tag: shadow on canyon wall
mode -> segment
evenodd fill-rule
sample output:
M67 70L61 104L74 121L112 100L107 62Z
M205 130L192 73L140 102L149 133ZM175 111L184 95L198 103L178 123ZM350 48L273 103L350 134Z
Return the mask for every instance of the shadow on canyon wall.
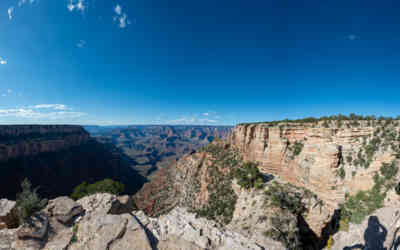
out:
M89 140L87 143L56 152L41 153L37 155L17 158L6 161L0 162L0 198L6 198L14 200L18 192L20 192L20 184L24 178L28 178L32 183L32 185L39 188L38 192L44 197L49 198L54 198L58 196L70 195L75 187L84 181L91 183L108 178L118 181L125 184L125 194L134 194L140 189L147 180L136 171L130 167L129 158L114 146L100 143L94 140Z

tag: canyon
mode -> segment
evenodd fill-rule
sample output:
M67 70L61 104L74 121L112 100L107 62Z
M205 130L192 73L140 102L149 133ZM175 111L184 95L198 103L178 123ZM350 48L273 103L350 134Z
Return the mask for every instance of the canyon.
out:
M124 183L128 193L133 194L142 186L146 179L138 174L124 159L123 155L117 148L97 142L81 126L61 125L12 125L8 126L0 126L0 168L2 172L0 179L0 197L15 199L15 195L20 191L20 184L24 178L28 178L34 186L39 186L39 192L43 195L50 198L62 195L70 195L74 187L85 181L90 183L108 178L118 180Z
M102 143L108 143L113 145L122 150L125 155L129 157L130 165L144 176L150 178L152 174L172 164L181 157L186 154L193 152L212 141L216 137L226 139L233 127L227 126L205 126L175 125L134 125L136 126L114 127L85 127L91 134L95 138Z
M96 194L74 202L65 198L70 207L80 207L78 216L74 211L74 223L61 226L54 221L54 214L43 209L41 216L60 231L43 238L37 239L19 237L22 226L0 230L0 243L12 249L31 244L33 249L51 249L54 245L63 246L59 249L125 249L131 247L146 249L338 249L369 246L373 249L391 248L400 242L398 234L400 226L399 191L400 121L391 119L355 120L322 119L310 122L287 121L243 124L238 125L222 139L216 137L208 144L184 154L152 174L151 180L131 196L120 197L106 194ZM13 208L13 201L3 201L5 213L0 211L0 221L7 217L7 208ZM113 138L120 143L128 132L118 132ZM58 198L48 203L57 208ZM131 129L129 136L137 132L140 137L140 131ZM117 153L123 150L114 147Z
M361 211L353 208L350 222L357 221L379 208L391 206L391 202L399 199L393 190L399 179L398 166L400 134L399 120L328 120L330 121L259 123L237 125L226 140L216 141L199 151L185 156L169 169L156 176L135 195L138 207L150 215L156 216L165 213L177 205L187 207L200 214L205 211L224 209L220 215L203 213L215 220L221 220L220 216L227 218L225 225L244 234L251 232L259 244L263 245L263 233L274 224L272 220L266 224L258 222L266 216L283 220L282 216L275 217L270 213L273 208L255 204L265 203L266 198L263 192L250 192L237 186L235 178L230 177L237 166L246 162L256 162L259 170L265 176L271 176L275 180L264 183L263 190L267 190L277 184L287 188L285 192L300 195L307 212L297 215L297 228L289 229L311 238L304 241L317 242L309 249L320 249L328 244L329 238L337 232L341 223L349 223L342 211L355 201L360 202L357 206ZM393 166L394 171L387 178L384 191L380 191L379 179L383 183L386 166ZM372 206L369 202L375 195L377 200ZM233 185L225 189L217 183L222 183L226 186ZM365 201L356 199L363 196L367 197ZM230 203L236 204L231 208ZM228 216L222 215L227 212Z

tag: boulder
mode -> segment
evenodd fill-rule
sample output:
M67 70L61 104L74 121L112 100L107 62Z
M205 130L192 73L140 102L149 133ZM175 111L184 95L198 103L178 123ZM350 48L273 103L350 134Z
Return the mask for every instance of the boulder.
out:
M53 200L51 200L45 209L49 216L53 216L60 222L64 224L68 224L71 223L72 219L79 215L83 213L83 209L81 205L69 198L64 196L65 197L59 197Z
M116 214L116 215L120 214L129 213L135 210L134 202L132 198L132 196L126 195L122 196L117 196L112 205L110 209L109 214Z
M6 228L15 228L19 225L17 216L16 215L15 208L16 202L5 199L1 199L0 202L0 230Z
M143 228L133 216L128 214L120 215L103 215L97 214L85 219L79 224L79 228L76 236L78 241L68 248L72 250L89 249L104 250L108 249L113 250L136 249L147 250L151 250L152 248L145 232Z
M47 234L49 225L49 221L47 217L47 216L42 213L36 213L28 219L28 221L23 224L17 231L17 235L19 239L35 239L40 240L44 239Z
M118 215L120 214L129 213L135 210L134 203L131 197L127 195L123 196L118 196L106 193L97 193L83 198L77 201L83 208L87 214L114 214Z

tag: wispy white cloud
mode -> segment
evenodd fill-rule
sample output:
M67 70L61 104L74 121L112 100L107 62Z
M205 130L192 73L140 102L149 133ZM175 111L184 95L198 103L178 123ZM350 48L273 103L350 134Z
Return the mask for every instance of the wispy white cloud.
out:
M9 21L10 20L12 20L13 16L14 8L12 5L11 7L9 7L7 12L8 12Z
M0 58L0 65L4 65L7 64L7 60L6 60L1 57Z
M34 0L28 0L30 1L26 0L21 0L18 2L18 6L20 7L26 3L29 2L31 4L32 4L36 1Z
M88 5L87 1L85 0L69 0L69 3L67 5L68 10L71 12L75 10L78 11L82 12L82 13L87 9Z
M27 119L35 121L38 120L50 120L52 121L79 118L83 116L88 115L86 113L74 111L65 105L61 104L39 104L34 106L18 108L4 109L0 109L0 117L17 118Z
M46 109L63 110L67 110L69 109L66 105L62 104L41 104L37 105L31 106L31 108L36 109Z
M220 122L220 118L221 118L216 112L210 111L208 112L202 113L199 115L197 114L189 116L182 116L178 119L169 120L165 123L170 124L193 125L212 125Z
M114 7L114 11L116 15L113 18L114 21L117 22L120 28L124 28L128 26L127 25L131 24L130 20L128 19L128 15L122 11L122 7L118 4Z
M122 13L122 9L120 5L118 3L115 8L114 9L114 10L117 15L121 15Z
M81 40L75 45L79 48L82 48L86 46L86 41L82 40Z
M34 2L35 4L35 0L19 0L17 4L18 7L21 7L27 3L31 4L31 6ZM15 7L14 6L10 6L12 7L9 7L7 12L8 12L9 21L10 20L12 20L14 16Z

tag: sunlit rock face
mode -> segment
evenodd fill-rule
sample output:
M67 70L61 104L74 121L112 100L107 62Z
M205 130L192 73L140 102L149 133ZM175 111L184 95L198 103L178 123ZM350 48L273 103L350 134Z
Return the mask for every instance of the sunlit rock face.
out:
M288 123L282 122L275 124L264 123L239 125L234 128L228 140L232 147L240 151L245 161L254 161L259 163L259 168L262 172L273 174L288 182L300 187L305 187L314 193L328 205L325 212L328 219L332 214L345 199L345 193L354 194L361 190L369 190L374 184L373 178L374 172L378 171L383 163L390 163L395 157L397 151L393 148L398 146L397 137L399 130L398 121L394 121L390 124L382 124L378 121L342 121L340 125L338 121L331 121L325 124L321 121L314 123ZM382 140L380 146L371 154L367 157L368 145L378 138ZM312 219L308 222L318 235L322 228L320 219ZM382 134L395 133L394 140L388 139ZM366 158L369 164L358 163L359 159L363 162ZM339 177L339 171L342 167L344 176Z

